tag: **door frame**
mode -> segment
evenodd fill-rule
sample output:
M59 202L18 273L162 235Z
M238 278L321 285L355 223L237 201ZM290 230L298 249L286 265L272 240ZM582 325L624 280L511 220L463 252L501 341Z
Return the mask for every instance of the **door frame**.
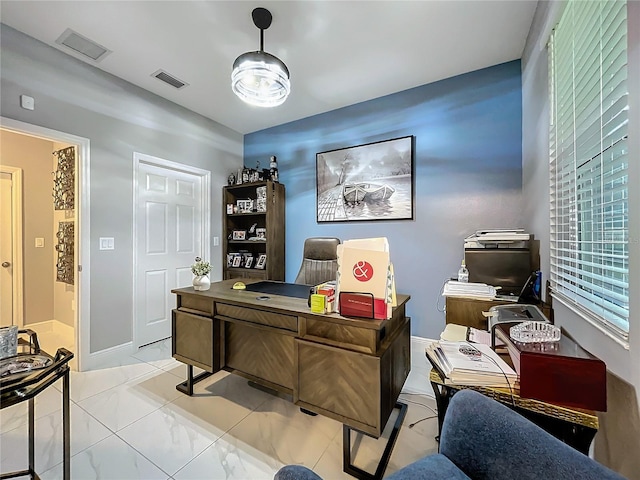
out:
M22 201L23 195L22 191L23 187L23 172L21 168L13 167L5 165L0 165L0 172L10 174L11 176L11 196L12 208L11 206L12 224L12 256L11 260L12 264L12 319L19 328L23 327L23 314L24 309L23 300L23 245L22 241L23 237L23 206Z
M142 346L138 331L137 304L139 294L137 286L138 274L137 262L138 258L138 211L139 188L139 164L144 164L169 170L187 173L200 177L202 182L201 189L202 193L201 212L202 236L201 241L203 258L210 258L210 233L211 199L211 172L197 167L167 160L138 152L133 152L133 159L133 257L133 276L132 329L133 346L135 351Z
M90 217L90 179L89 175L90 159L90 139L0 116L0 128L11 132L43 139L54 142L65 143L76 147L77 151L76 161L75 202L76 223L74 243L74 267L76 275L74 298L75 305L74 328L77 368L81 372L89 359L90 351Z

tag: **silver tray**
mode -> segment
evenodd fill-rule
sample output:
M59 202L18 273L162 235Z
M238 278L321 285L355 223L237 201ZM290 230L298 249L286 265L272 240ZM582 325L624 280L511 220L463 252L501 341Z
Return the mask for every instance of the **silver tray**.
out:
M33 371L45 368L53 363L53 359L50 355L36 354L21 354L0 360L0 378L5 379L15 376L28 374Z

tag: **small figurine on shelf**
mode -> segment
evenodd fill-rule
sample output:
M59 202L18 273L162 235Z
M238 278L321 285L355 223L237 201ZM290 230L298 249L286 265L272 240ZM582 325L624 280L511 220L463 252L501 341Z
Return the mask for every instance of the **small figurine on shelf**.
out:
M278 182L278 172L277 161L276 156L271 156L270 159L270 179L275 182Z
M242 171L242 183L249 183L249 169L246 167L244 167Z
M236 178L234 174L233 173L228 176L228 184L229 186L237 184L236 183Z
M256 170L255 168L256 182L265 180L264 171L265 170L260 168L260 163L261 162L257 161Z

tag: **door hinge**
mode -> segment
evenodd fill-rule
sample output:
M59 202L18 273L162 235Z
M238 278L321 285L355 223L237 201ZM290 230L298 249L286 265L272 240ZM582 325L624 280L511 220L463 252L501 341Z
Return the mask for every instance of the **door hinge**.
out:
M82 272L82 265L78 265L78 272Z

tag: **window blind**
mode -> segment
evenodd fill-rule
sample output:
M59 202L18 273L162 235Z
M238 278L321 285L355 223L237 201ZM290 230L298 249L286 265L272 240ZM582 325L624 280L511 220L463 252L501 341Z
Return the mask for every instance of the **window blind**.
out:
M570 0L552 34L549 46L550 138L550 244L552 294L567 302L584 317L624 340L628 338L629 318L628 167L627 10L626 1L612 0L592 1Z

